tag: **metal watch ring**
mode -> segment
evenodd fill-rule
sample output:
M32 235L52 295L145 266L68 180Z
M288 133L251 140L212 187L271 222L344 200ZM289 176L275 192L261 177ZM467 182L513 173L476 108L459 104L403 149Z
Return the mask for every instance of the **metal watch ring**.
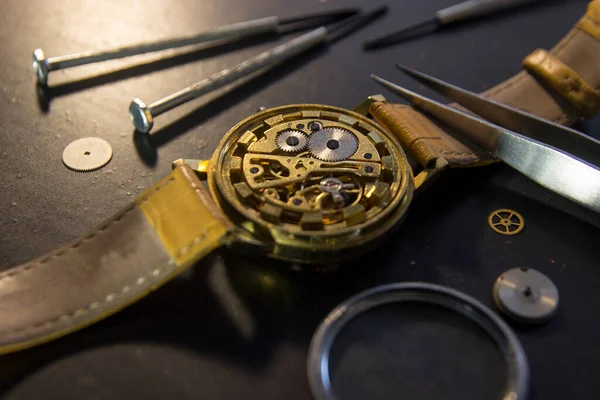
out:
M529 367L525 352L516 335L502 319L486 306L474 298L453 289L433 284L416 282L381 285L362 292L346 300L332 310L317 329L311 341L307 362L307 371L310 388L315 400L336 400L337 398L333 392L329 372L329 357L332 346L338 334L345 325L363 312L382 305L399 302L419 302L439 305L463 315L474 322L490 335L504 355L508 368L508 384L502 400L522 400L527 397L529 384Z

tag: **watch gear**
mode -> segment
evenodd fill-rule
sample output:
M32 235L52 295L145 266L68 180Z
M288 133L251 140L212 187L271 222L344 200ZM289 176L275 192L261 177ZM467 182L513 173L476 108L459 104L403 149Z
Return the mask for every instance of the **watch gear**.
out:
M334 127L328 127L320 130L312 134L309 139L308 144L309 150L312 156L320 160L332 162L337 162L346 160L354 154L358 148L358 140L354 134L345 129Z
M106 165L111 160L113 153L112 148L108 142L102 139L95 137L86 137L74 141L67 145L62 154L63 163L69 168L78 172L87 172L99 169Z
M279 133L276 138L276 143L278 147L282 150L286 152L295 152L300 151L305 149L307 145L307 139L306 135L302 132L297 130L288 130Z
M525 225L524 218L516 211L509 209L499 209L492 212L488 217L488 224L494 231L500 234L509 236L518 234L524 229Z

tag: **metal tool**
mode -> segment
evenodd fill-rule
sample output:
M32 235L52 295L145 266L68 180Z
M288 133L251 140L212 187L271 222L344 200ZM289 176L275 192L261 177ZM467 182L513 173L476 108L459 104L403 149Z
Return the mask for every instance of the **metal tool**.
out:
M373 79L415 105L415 106L452 127L473 142L490 152L509 165L541 185L600 214L600 142L581 133L491 100L399 65L400 69L466 108L480 115L489 121L432 100L373 75Z
M339 20L358 13L358 9L347 8L296 17L282 18L274 16L241 22L218 27L190 36L167 39L149 43L140 43L132 45L121 46L102 50L88 51L62 56L46 58L42 49L36 49L33 53L33 67L40 84L46 85L49 72L72 67L144 54L219 40L238 40L253 35L270 33L275 34L281 33L291 29L304 29Z
M95 137L86 137L74 141L67 145L63 152L62 158L65 165L72 170L80 172L87 172L99 169L106 165L111 160L113 153L112 148L108 142L102 139Z
M501 11L536 2L541 2L541 0L469 0L437 11L432 19L420 22L392 33L367 41L363 42L362 46L365 50L386 47L403 41L435 32L454 24L475 18L488 16Z
M479 301L465 294L450 288L432 284L417 282L413 283L401 283L382 285L365 291L347 299L330 312L318 328L311 341L307 363L307 371L310 388L316 400L334 400L338 398L333 391L329 370L330 352L337 336L344 326L361 314L377 307L392 303L422 303L438 305L455 312L471 320L486 332L495 342L502 353L507 364L508 385L502 397L503 400L525 400L529 390L529 367L525 352L516 335L504 321L491 310Z
M508 316L521 322L534 323L540 323L545 321L554 315L558 307L559 301L559 293L557 287L547 276L536 270L525 268L515 268L502 273L497 279L494 285L493 292L493 296L498 309Z
M154 118L161 114L189 101L226 85L260 70L265 72L271 68L320 44L337 40L340 36L348 33L358 28L387 11L387 6L381 6L369 12L361 13L340 22L330 28L320 27L272 49L259 54L231 68L223 70L180 91L148 105L136 98L131 103L129 109L130 118L138 131L148 133L152 129Z

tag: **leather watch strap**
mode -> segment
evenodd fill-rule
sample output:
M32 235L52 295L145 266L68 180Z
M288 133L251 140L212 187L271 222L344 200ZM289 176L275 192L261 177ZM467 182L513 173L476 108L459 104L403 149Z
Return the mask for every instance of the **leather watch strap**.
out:
M408 153L425 167L430 166L442 158L449 167L477 166L497 161L494 157L479 147L469 142L446 127L440 125L406 105L378 103L371 104L369 112L379 122L396 135ZM483 93L487 97L562 124L571 124L583 118L591 117L590 108L577 108L569 97L572 93L568 91L561 93L548 85L533 74L527 71L522 71L506 81ZM549 53L569 68L577 79L596 91L600 90L600 0L595 0L589 4L587 13Z
M221 215L204 186L188 166L179 166L165 178L141 195L136 201L107 222L76 241L38 259L0 273L0 354L15 351L40 344L75 331L112 314L151 292L190 266L203 256L223 244L232 228L230 222Z
M529 73L533 75L555 92L570 103L583 118L590 118L597 114L600 110L600 93L582 78L571 68L550 53L542 49L537 49L524 59L523 64Z

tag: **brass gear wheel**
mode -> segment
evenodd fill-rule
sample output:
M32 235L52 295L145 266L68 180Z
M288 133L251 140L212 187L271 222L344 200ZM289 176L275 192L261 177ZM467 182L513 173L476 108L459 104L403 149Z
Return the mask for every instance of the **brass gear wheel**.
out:
M509 236L518 234L524 229L525 223L523 217L516 211L509 209L498 209L491 213L488 218L488 224L494 231L500 234Z

